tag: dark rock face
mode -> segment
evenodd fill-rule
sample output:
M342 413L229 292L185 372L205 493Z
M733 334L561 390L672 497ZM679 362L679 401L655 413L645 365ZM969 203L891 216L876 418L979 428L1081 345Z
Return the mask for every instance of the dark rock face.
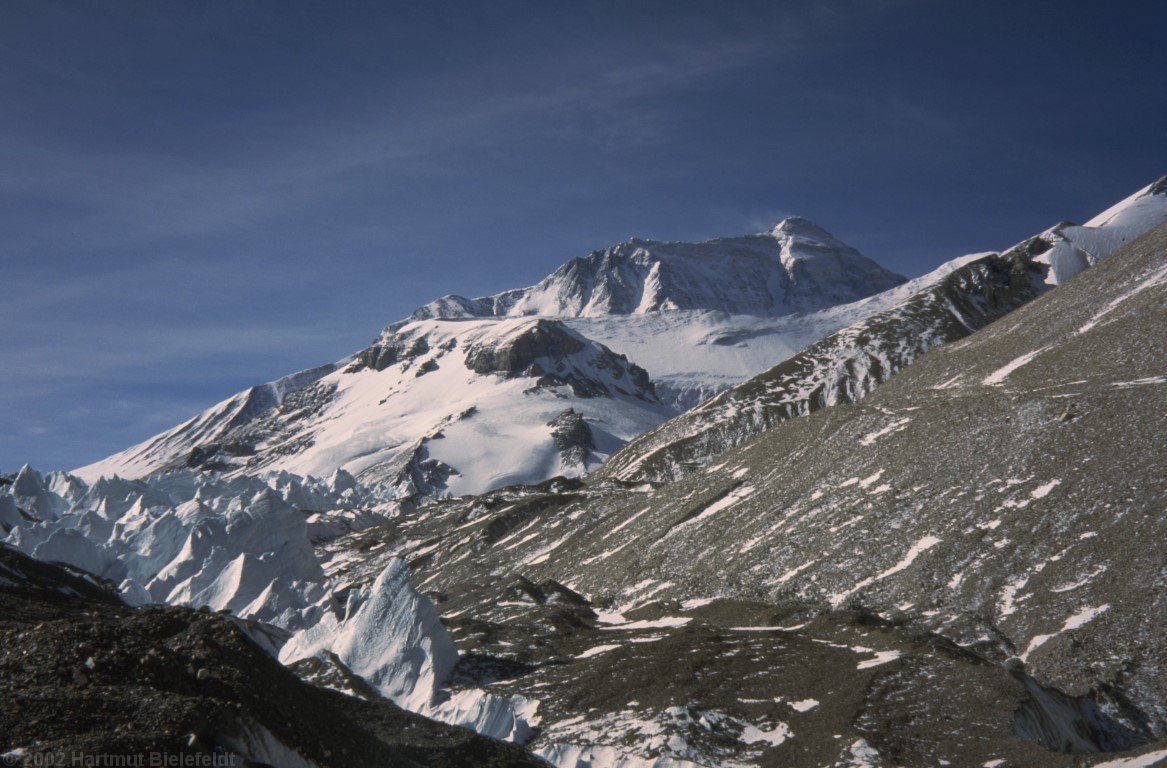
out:
M132 611L96 584L54 566L35 562L6 547L0 547L0 572L7 576L0 594L0 753L23 748L23 756L5 764L44 764L45 756L144 756L149 754L237 756L235 764L343 766L360 765L425 766L537 766L542 764L519 749L408 713L383 700L362 700L305 684L254 644L231 618L207 612L173 608Z
M659 401L647 372L605 347L586 339L556 320L538 319L521 332L501 342L473 346L467 349L465 363L467 368L478 374L495 374L510 378L523 376L534 379L536 387L569 386L576 396L585 398L623 395L640 398L654 403ZM577 356L587 356L586 367L583 360L572 360Z
M424 355L431 350L425 337L405 338L391 336L381 340L358 354L349 369L354 371L364 367L377 371L381 371L390 366L403 361L412 360Z
M581 414L569 408L546 425L552 428L552 436L564 464L572 466L580 466L586 471L591 453L596 447L591 429Z
M278 402L247 417L233 419L234 425L224 431L218 440L197 446L190 451L184 462L185 467L210 471L228 471L257 466L274 455L294 452L311 443L310 435L286 442L274 451L259 452L256 448L296 423L320 412L329 402L335 391L335 385L313 382L300 389L289 391Z
M1151 737L1133 712L1124 712L1127 720L1134 723L1132 727L1108 715L1090 697L1071 697L1057 690L1043 687L1026 674L1019 676L1030 697L1020 705L1014 716L1014 731L1018 736L1043 745L1048 749L1070 754L1088 754L1119 751L1135 748L1149 741Z
M485 374L494 373L513 377L528 371L542 358L560 361L584 349L584 342L559 322L546 320L538 320L521 333L503 344L476 346L467 351L465 366L476 373Z
M420 440L413 450L388 466L375 468L373 472L379 477L398 488L401 498L407 500L429 495L439 495L447 486L447 481L456 472L453 468L429 455L428 444L431 439L441 439L440 433Z
M598 475L632 481L668 482L692 473L727 451L783 421L802 416L828 406L859 400L932 348L964 338L1040 295L1041 267L1029 260L1050 247L1038 237L1001 256L989 256L961 267L938 283L895 307L835 333L762 374L719 395L627 444L606 462Z

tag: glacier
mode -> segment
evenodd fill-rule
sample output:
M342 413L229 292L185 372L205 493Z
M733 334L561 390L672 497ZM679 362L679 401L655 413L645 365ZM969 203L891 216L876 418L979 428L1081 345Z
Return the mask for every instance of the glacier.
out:
M91 485L67 473L53 472L45 476L25 465L9 485L0 485L0 541L43 561L64 564L106 582L130 605L169 604L228 612L259 645L287 666L312 656L369 682L379 693L405 709L495 738L521 743L530 738L538 721L538 702L524 697L503 697L468 687L449 691L445 686L460 656L431 602L413 588L405 561L393 560L371 584L353 589L325 575L313 548L314 544L383 523L401 512L391 489L365 486L339 470L328 480L275 472L260 476L228 478L187 469L134 480L103 478Z

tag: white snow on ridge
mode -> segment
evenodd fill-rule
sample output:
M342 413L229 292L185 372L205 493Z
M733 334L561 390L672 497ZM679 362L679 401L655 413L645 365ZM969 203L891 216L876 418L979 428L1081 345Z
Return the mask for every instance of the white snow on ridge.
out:
M869 446L873 444L881 437L901 431L906 428L911 421L911 417L904 417L895 420L878 430L867 434L860 438L859 443L864 446Z
M901 651L892 650L888 651L875 652L874 658L861 661L857 664L857 669L861 670L883 665L900 658L903 655Z
M1128 300L1148 289L1167 283L1167 265L1150 274L1129 291L1108 303L1093 315L1091 319L1077 329L1076 334L1086 333L1104 321L1106 317Z
M1094 217L1081 226L1069 225L1058 226L1046 232L1044 236L1053 247L1035 259L1050 266L1045 281L1052 285L1061 284L1167 220L1167 193L1159 189L1161 181L1148 186Z
M1048 641L1063 632L1079 629L1110 609L1109 603L1096 607L1087 607L1066 619L1060 630L1051 634L1040 634L1033 637L1024 652L1019 658L1023 661L1028 661L1029 656Z
M741 740L748 744L763 743L773 746L779 746L792 737L793 733L789 726L784 723L779 723L768 729L763 729L751 724L744 728L740 736Z
M1034 499L1040 499L1045 497L1055 487L1062 482L1058 479L1054 479L1034 489L1029 496Z
M619 644L605 644L590 648L576 656L577 659L585 659L600 655L609 651L624 647Z
M577 476L598 466L610 451L676 413L636 384L627 364L594 343L567 330L540 334L546 321L526 317L467 321L418 321L399 328L391 340L394 345L416 351L379 371L370 366L341 366L312 382L321 392L319 406L292 413L280 423L288 425L255 447L257 458L232 472L283 471L303 476L326 476L339 467L355 475L391 482L413 462L431 467L438 493L453 495L476 493L510 484L539 482L557 475ZM77 471L85 479L114 474L136 477L185 460L209 436L215 440L240 421L250 399L241 395L222 403L180 427L108 459ZM595 446L583 463L565 463L548 424L570 407L589 425ZM543 373L476 372L472 355L483 348L522 349L536 347L531 363ZM578 395L571 383L536 385L542 373L582 382L590 390ZM559 359L538 355L539 343L558 344ZM403 495L426 489L402 488Z

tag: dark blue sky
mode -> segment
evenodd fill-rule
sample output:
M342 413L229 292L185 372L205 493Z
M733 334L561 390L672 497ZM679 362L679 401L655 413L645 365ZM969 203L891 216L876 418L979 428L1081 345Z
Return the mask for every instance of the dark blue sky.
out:
M399 3L387 2L65 2L0 0L0 360L0 471L29 461L44 469L76 466L124 448L249 385L336 358L367 344L382 326L441 293L485 294L534 282L566 259L632 236L693 240L766 229L787 213L807 216L889 267L912 276L961 253L1001 248L1063 219L1084 219L1167 171L1167 2L1118 2Z

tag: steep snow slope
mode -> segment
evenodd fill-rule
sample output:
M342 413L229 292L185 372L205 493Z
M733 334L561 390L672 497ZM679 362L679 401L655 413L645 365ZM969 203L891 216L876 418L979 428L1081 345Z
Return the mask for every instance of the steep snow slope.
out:
M370 348L309 378L311 382L260 409L254 406L270 389L256 387L153 439L75 473L88 479L116 474L132 478L179 465L237 473L282 470L302 475L326 476L338 469L397 487L400 497L440 493L473 493L516 482L535 482L557 475L580 475L594 468L619 445L675 413L659 401L645 372L613 352L552 320L519 318L468 322L417 321L386 333Z
M957 259L934 273L894 289L919 288L916 293L889 308L866 317L812 345L769 370L716 396L626 445L605 464L599 475L627 480L668 481L692 472L722 453L782 421L831 405L860 399L929 349L967 336L1101 259L1167 219L1167 176L1091 220L1086 226L1060 225L1027 240L1001 255ZM864 301L867 307L891 299L890 292ZM832 311L836 316L849 309L842 306Z
M1081 226L1063 223L1041 235L1053 246L1038 259L1049 265L1046 281L1051 284L1061 283L1167 220L1167 175L1094 217Z

